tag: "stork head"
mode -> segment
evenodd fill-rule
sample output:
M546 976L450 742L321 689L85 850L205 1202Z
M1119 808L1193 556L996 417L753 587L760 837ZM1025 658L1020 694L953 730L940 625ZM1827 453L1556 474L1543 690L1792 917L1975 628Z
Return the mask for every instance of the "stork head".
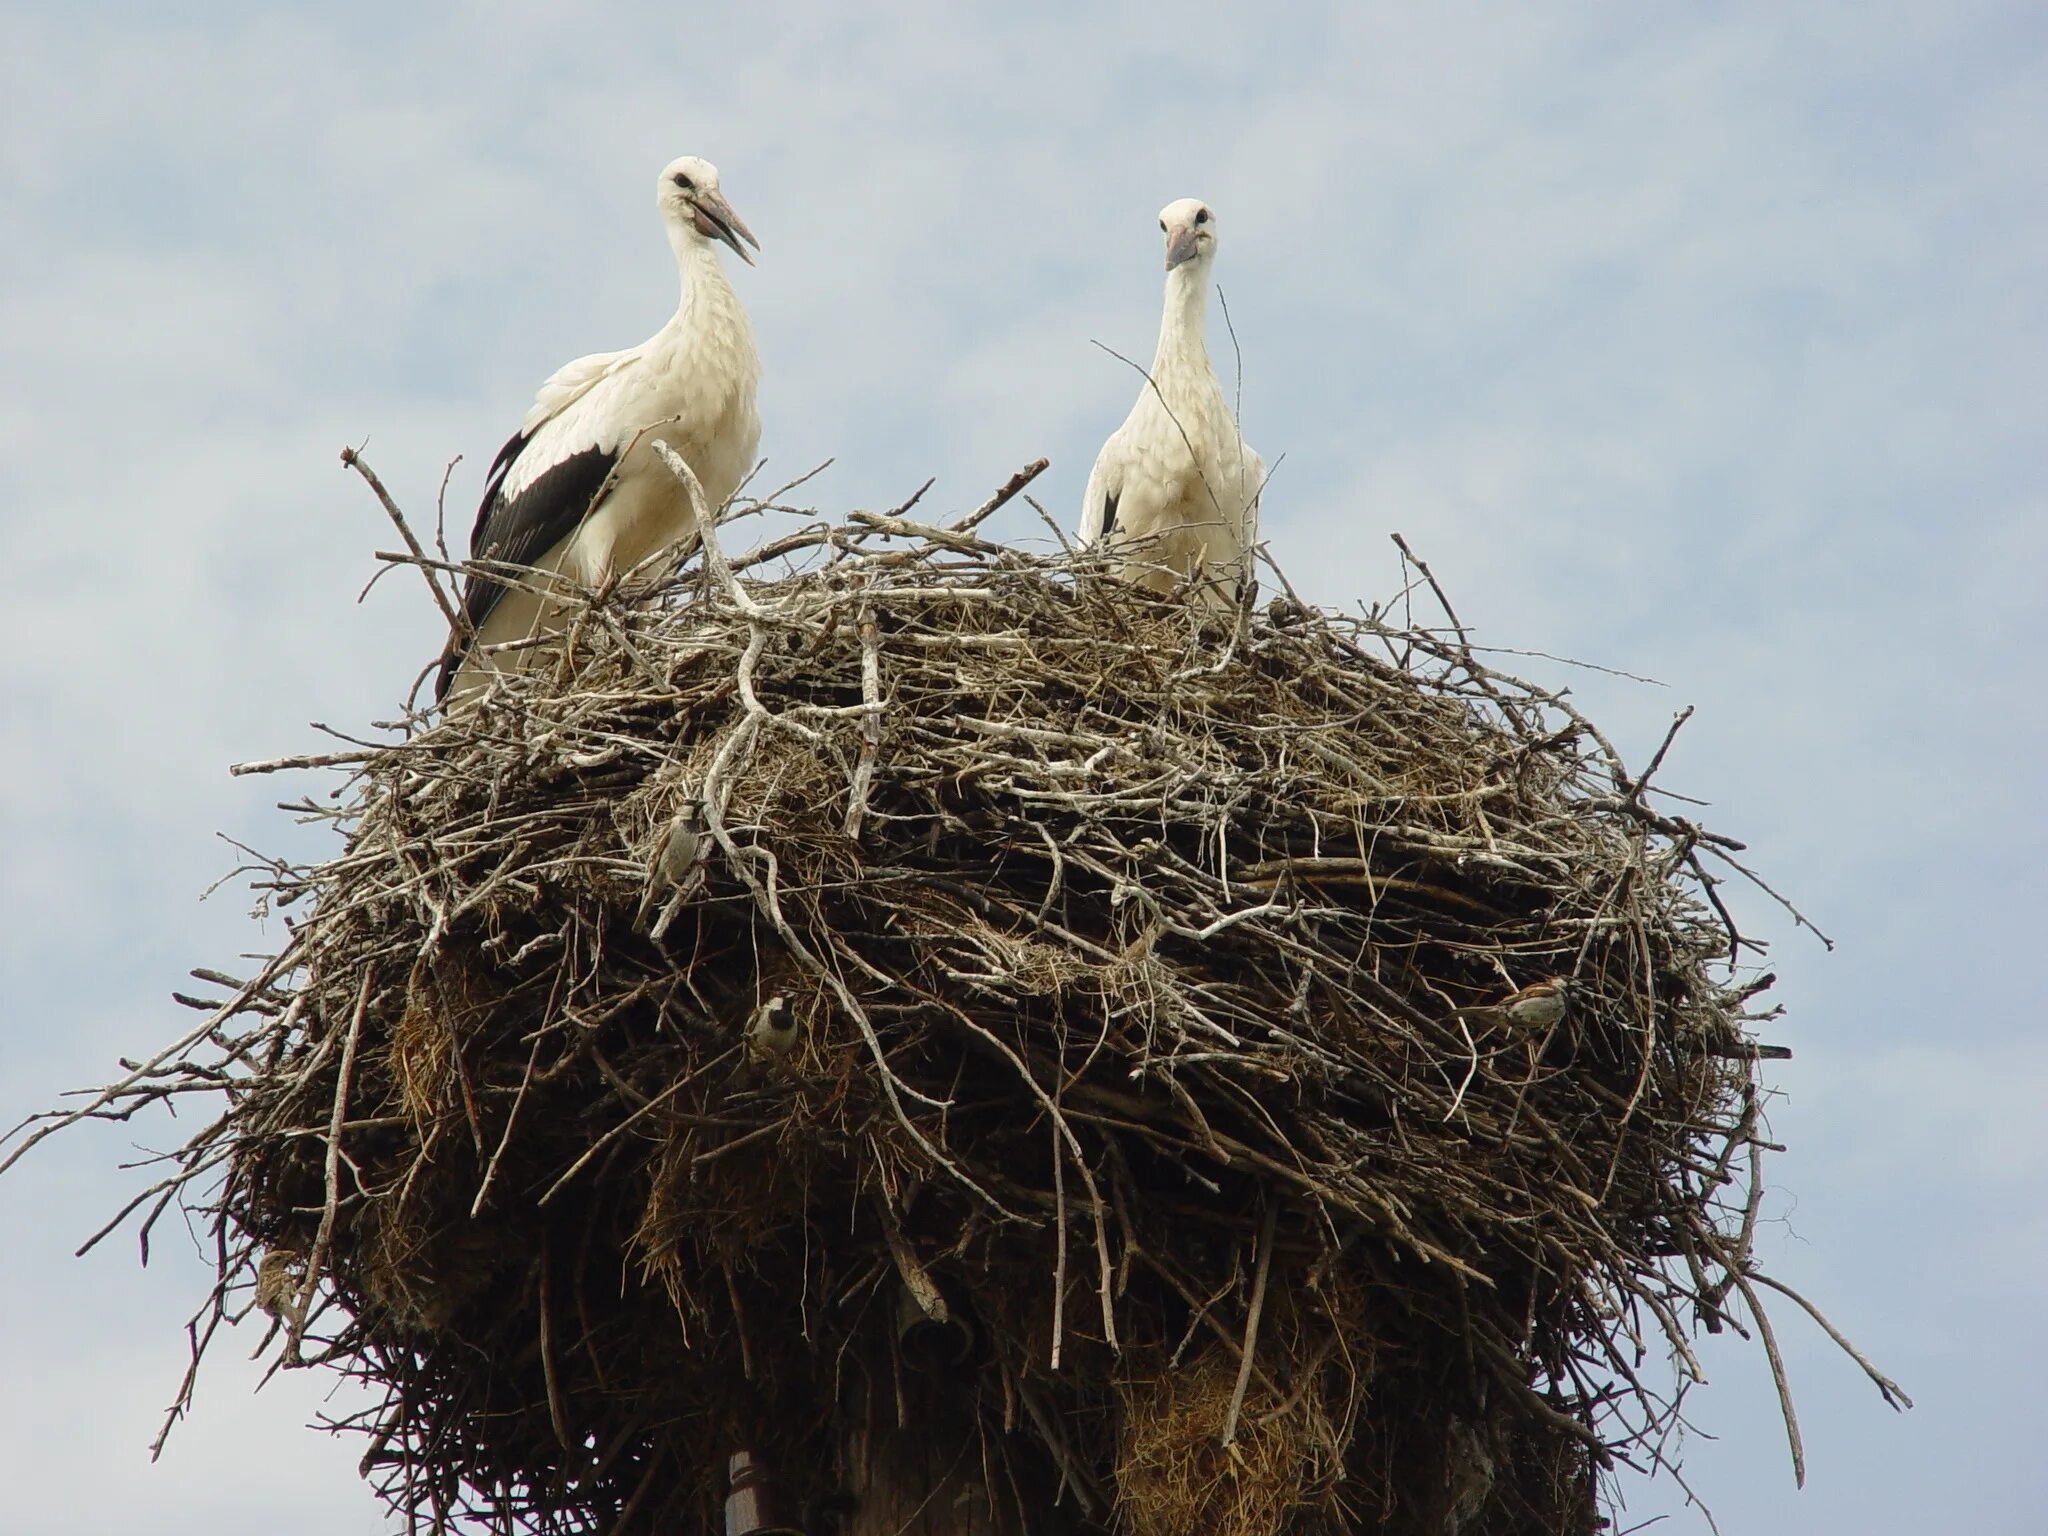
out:
M1170 272L1189 261L1206 261L1214 256L1216 248L1216 218L1212 209L1200 199L1184 198L1166 205L1160 212L1160 227L1166 238L1165 267Z
M758 241L720 193L717 167L698 156L683 156L669 163L662 171L657 190L658 206L680 241L696 242L722 241L745 261L754 264L744 245L759 249Z

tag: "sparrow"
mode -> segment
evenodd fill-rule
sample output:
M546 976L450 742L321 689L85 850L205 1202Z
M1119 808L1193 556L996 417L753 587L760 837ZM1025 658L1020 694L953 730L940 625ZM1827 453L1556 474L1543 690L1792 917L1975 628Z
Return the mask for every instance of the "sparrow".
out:
M760 1005L747 1027L746 1040L749 1057L758 1062L779 1061L787 1057L796 1040L798 1029L796 1021L790 1015L786 996L777 992Z
M636 926L644 925L649 913L673 893L685 887L705 851L705 840L701 824L701 809L695 801L686 801L676 815L650 863L646 886L635 921Z
M1557 1023L1566 1012L1569 981L1562 977L1550 977L1526 986L1495 1002L1455 1009L1455 1017L1480 1018L1526 1029L1545 1029Z
M258 1265L254 1299L256 1306L279 1322L296 1325L301 1315L297 1297L302 1287L305 1262L301 1255L285 1249L272 1249L264 1253Z

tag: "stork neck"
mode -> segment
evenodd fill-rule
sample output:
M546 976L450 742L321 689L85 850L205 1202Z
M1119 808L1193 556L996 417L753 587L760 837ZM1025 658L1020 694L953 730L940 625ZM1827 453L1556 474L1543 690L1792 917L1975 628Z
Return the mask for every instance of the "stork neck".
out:
M1155 379L1179 372L1190 365L1207 367L1204 338L1209 262L1199 259L1185 262L1167 273L1163 314L1153 372Z
M686 231L672 229L671 238L679 269L680 287L678 318L685 317L702 307L720 311L737 307L738 299L727 278L713 243Z

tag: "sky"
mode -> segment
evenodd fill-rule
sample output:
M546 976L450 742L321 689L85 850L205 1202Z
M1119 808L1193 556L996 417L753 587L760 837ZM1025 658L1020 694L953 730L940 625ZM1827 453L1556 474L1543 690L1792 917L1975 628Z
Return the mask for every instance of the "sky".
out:
M359 597L392 531L336 454L357 444L422 523L451 458L450 532L466 532L485 465L555 366L650 335L673 307L675 276L652 203L656 171L679 153L710 157L764 253L735 279L759 334L770 478L833 463L808 489L828 511L887 507L936 475L927 507L964 508L1043 453L1042 499L1071 526L1094 451L1134 398L1136 376L1092 343L1149 357L1159 308L1158 207L1195 194L1218 210L1220 279L1242 349L1243 430L1272 464L1263 534L1304 596L1345 606L1397 589L1396 530L1428 559L1482 644L1581 659L1662 680L1647 685L1526 655L1502 660L1573 697L1641 763L1683 706L1698 706L1659 779L1690 794L1837 943L1831 954L1754 893L1731 892L1744 927L1771 939L1782 1018L1761 1252L1917 1399L1901 1416L1789 1305L1775 1316L1808 1445L1808 1487L1795 1490L1766 1366L1755 1349L1709 1340L1686 1472L1727 1533L2038 1533L2048 1483L2032 1363L2048 1354L2048 1093L2038 661L2048 639L2048 10L2034 4L1210 5L537 6L0 4L0 526L14 555L0 566L0 1123L10 1124L186 1027L167 995L187 971L278 944L233 883L231 837L298 858L321 846L273 802L330 786L226 773L386 717L442 639L435 610L401 572ZM305 1427L349 1400L309 1374L257 1384L253 1329L220 1345L161 1461L148 1456L209 1270L174 1222L142 1270L131 1235L71 1257L185 1129L162 1121L68 1133L0 1180L0 1529L191 1536L289 1524L298 1536L382 1536L391 1526L354 1474L355 1448ZM1629 1485L1625 1523L1708 1530L1664 1480Z

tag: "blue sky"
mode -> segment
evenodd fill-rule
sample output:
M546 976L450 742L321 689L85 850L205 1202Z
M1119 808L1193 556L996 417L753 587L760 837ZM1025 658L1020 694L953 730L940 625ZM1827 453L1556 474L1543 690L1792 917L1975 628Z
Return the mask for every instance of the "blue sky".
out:
M1789 1306L1779 1322L1808 1440L1810 1486L1795 1493L1762 1360L1710 1347L1687 1473L1731 1533L2037 1532L2048 1485L2027 1363L2048 1351L2048 1100L2038 659L2048 641L2048 10L2021 4L848 7L230 6L5 4L0 72L0 518L15 554L0 576L0 884L9 917L0 944L0 1117L9 1121L169 1034L182 971L275 944L234 890L198 897L234 860L218 832L290 853L315 846L271 804L298 787L227 779L227 762L314 747L310 725L381 719L439 642L431 607L396 579L356 602L389 529L334 455L357 442L419 516L456 453L449 522L465 530L484 465L555 365L642 339L666 316L675 280L651 204L655 171L676 153L706 154L766 249L738 279L765 354L764 451L833 509L890 505L932 474L940 506L971 504L1029 457L1051 456L1042 494L1071 523L1094 449L1129 407L1134 377L1089 342L1147 356L1158 312L1157 207L1200 194L1221 214L1220 277L1244 347L1244 430L1278 469L1265 503L1270 548L1309 596L1345 604L1395 589L1394 529L1425 553L1485 643L1581 657L1663 679L1655 688L1529 659L1644 758L1679 707L1699 706L1661 780L1698 796L1840 945L1831 956L1750 897L1738 915L1773 940L1794 1061L1777 1069L1765 1252L1917 1397L1898 1418ZM206 1272L168 1229L146 1274L125 1237L81 1261L68 1255L141 1177L115 1165L180 1133L159 1123L61 1139L0 1185L0 1475L12 1529L195 1533L289 1521L302 1536L372 1536L387 1529L343 1445L306 1430L328 1385L297 1376L252 1395L247 1341L228 1339L162 1463L146 1460ZM1682 1504L1661 1484L1631 1490L1635 1519Z

